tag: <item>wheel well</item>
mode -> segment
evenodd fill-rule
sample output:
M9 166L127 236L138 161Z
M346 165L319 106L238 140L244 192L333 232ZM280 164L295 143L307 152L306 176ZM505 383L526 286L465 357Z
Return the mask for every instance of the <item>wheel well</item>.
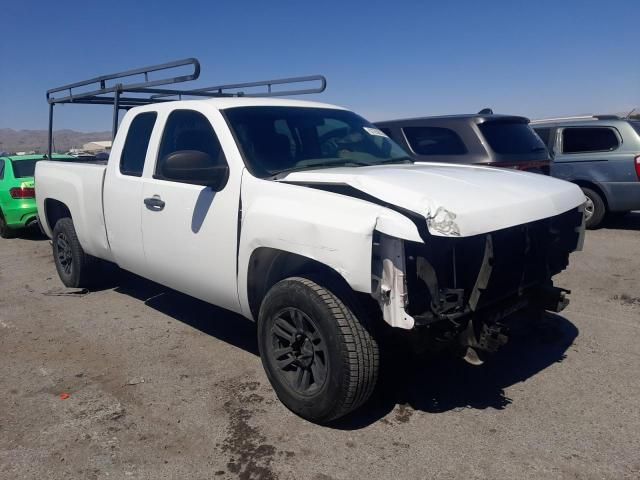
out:
M602 189L596 184L589 181L583 180L575 180L572 182L578 185L578 186L588 188L594 191L599 194L603 201L607 210L609 209L608 202L606 195Z
M253 318L257 320L261 304L263 299L272 286L281 280L293 276L306 276L311 275L317 279L320 278L326 286L336 294L351 292L351 288L343 277L336 271L328 266L310 258L273 248L261 247L253 252L249 261L247 284L248 297L250 308Z
M67 206L63 203L57 200L53 199L46 199L44 202L46 221L52 231L58 221L63 218L72 218L70 211Z

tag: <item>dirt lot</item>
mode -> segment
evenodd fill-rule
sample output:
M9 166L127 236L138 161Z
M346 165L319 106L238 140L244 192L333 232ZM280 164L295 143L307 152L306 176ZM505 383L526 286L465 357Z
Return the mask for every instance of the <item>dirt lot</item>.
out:
M482 368L468 367L460 361L443 356L418 365L399 359L396 374L384 381L380 392L365 408L331 428L315 426L291 414L278 401L267 382L258 358L253 323L125 273L117 287L82 295L64 295L53 265L48 242L38 236L0 241L0 478L191 478L295 479L410 478L640 478L640 213L633 213L607 228L588 233L584 251L573 255L570 268L556 282L573 290L571 306L560 316L549 316L549 325L532 336L516 339Z

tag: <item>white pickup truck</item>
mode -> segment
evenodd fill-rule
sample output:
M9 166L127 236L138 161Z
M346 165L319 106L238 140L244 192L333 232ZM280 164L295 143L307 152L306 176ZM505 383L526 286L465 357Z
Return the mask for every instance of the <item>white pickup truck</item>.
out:
M389 328L402 329L427 345L457 342L471 362L480 363L483 352L495 350L505 339L504 323L522 311L561 310L567 302L563 290L552 286L551 277L566 268L570 252L580 248L584 232L583 213L584 196L578 186L542 175L484 167L444 164L416 164L377 128L356 114L334 105L284 99L239 97L157 103L131 108L122 120L107 165L38 162L35 177L38 210L43 229L51 239L56 268L64 285L83 288L97 279L95 270L102 260L256 321L260 352L266 374L282 402L298 415L316 422L329 422L357 408L372 394L379 365L379 336Z

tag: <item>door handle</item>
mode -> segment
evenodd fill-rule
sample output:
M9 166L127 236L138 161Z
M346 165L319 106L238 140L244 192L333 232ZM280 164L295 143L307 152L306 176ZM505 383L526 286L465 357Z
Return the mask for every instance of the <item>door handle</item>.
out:
M144 203L149 210L155 211L159 211L163 209L165 205L165 202L161 199L159 195L154 195L154 196L147 198L144 199Z

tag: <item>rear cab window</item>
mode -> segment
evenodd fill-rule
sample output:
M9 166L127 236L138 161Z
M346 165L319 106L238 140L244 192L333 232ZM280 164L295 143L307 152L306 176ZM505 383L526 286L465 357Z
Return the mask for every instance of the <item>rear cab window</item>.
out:
M618 148L620 144L618 136L613 128L609 127L565 127L562 132L562 152L570 154L575 153L603 152L612 151Z
M414 127L404 127L403 130L408 143L413 151L419 155L463 155L467 153L467 149L464 143L457 133L452 129L440 127L425 127L418 126Z
M132 121L129 127L120 159L120 172L124 175L141 177L151 134L153 130L157 116L157 112L144 112L137 115Z
M479 129L492 150L498 154L513 155L517 155L530 154L538 152L546 155L547 151L546 145L527 123L488 121L479 125Z

